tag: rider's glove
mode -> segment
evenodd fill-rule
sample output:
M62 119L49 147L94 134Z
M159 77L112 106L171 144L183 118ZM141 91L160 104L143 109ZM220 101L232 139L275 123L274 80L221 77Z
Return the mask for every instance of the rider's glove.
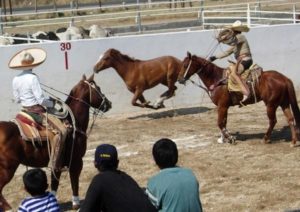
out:
M210 62L212 62L217 59L216 56L210 56L209 59Z

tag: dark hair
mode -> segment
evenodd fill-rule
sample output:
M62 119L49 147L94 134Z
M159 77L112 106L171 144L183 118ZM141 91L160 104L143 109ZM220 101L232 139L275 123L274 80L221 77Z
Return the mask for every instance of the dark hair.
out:
M159 140L154 144L152 151L153 156L156 163L159 167L161 169L172 167L174 167L176 164L178 160L178 152L177 148L176 143L171 140L167 138L163 138Z
M26 190L30 195L34 196L41 195L45 194L46 189L48 188L46 172L41 169L37 168L36 169L32 169L25 172L23 176L23 182Z
M113 161L102 161L97 163L96 161L95 163L95 167L100 171L112 170L116 170L118 168L119 160L115 160Z

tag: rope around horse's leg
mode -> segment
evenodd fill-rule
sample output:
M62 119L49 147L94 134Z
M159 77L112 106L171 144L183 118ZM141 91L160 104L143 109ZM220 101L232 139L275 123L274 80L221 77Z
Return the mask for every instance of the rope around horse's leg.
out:
M223 142L221 143L227 143L225 142L232 144L236 144L236 137L231 135L229 131L225 128L223 128L221 132L221 137ZM218 141L219 143L219 138Z

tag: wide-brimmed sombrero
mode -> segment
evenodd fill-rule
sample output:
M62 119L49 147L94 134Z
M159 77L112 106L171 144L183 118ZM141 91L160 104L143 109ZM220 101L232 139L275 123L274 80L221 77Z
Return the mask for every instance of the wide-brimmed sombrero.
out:
M39 48L27 48L29 49L24 49L15 54L11 59L8 64L9 68L14 69L20 70L31 69L41 64L45 61L47 55L45 51L43 49Z
M226 28L229 28L235 31L244 32L248 32L250 30L248 26L246 25L242 25L244 24L240 21L238 20L236 21L230 26Z

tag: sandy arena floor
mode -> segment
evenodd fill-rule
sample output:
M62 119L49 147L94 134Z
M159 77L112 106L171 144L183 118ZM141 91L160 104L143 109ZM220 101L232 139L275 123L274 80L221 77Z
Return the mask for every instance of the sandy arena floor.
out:
M83 199L89 183L96 172L92 161L95 147L102 143L110 143L116 145L119 151L120 159L120 168L135 178L142 187L146 185L147 179L158 171L152 159L151 150L153 143L161 137L169 137L177 143L179 150L179 165L193 169L200 183L201 201L206 212L229 211L285 211L300 208L300 201L299 197L300 191L300 159L299 148L290 148L290 142L291 134L281 110L278 110L278 122L272 135L272 144L262 144L261 140L268 126L264 103L253 105L242 108L234 107L229 110L228 128L237 138L237 145L219 144L216 141L219 135L219 131L216 125L217 114L214 106L173 109L167 109L156 111L148 111L142 114L125 115L111 117L105 116L97 121L88 142L88 150L84 159L84 168L80 180L80 197ZM15 209L26 194L23 190L21 177L25 167L20 167L13 179L4 190L4 195ZM64 211L68 211L70 207L71 191L68 173L63 173L57 197Z

